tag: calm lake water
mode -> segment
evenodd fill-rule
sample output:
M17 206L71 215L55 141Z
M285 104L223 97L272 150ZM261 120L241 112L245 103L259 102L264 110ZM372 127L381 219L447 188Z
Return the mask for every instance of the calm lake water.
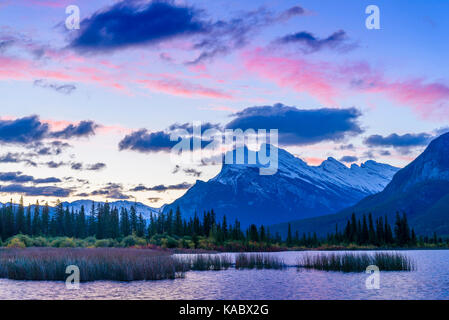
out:
M449 299L449 250L429 250L425 251L400 251L416 260L418 270L411 272L380 272L380 290L367 290L364 284L369 274L314 271L297 271L295 267L284 270L240 270L188 272L183 279L157 281L139 281L127 283L103 281L80 284L80 290L67 290L63 282L27 281L19 281L0 279L0 299L190 299L272 299L276 300L293 299ZM305 252L269 253L282 257L287 264L294 265L297 258Z

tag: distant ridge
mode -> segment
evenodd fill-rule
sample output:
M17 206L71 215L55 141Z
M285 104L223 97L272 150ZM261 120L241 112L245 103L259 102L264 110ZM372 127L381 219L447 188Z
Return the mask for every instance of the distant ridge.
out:
M118 201L108 202L112 209L115 207L119 209L124 208L130 211L131 206L135 206L137 214L141 213L144 219L149 219L151 213L156 215L160 213L160 209L154 208L146 205L139 202L135 202L129 201L122 200ZM89 200L78 200L73 202L61 202L64 208L68 207L70 211L72 208L76 211L79 211L84 204L86 214L90 216L92 204L94 202L96 207L100 204L104 205L105 202ZM50 207L50 214L54 214L54 207ZM12 206L16 207L19 205L15 202ZM33 210L35 205L30 205ZM0 205L5 205L3 204L0 203Z
M399 211L407 214L410 225L414 227L417 234L430 235L436 232L442 236L449 236L449 132L433 140L422 154L407 166L396 173L392 180L382 192L368 196L356 204L335 214L311 219L307 219L291 222L292 229L301 232L316 232L324 236L327 232L334 232L336 223L341 229L353 212L358 216L371 212L374 218L380 216L387 215L390 223L394 222L395 213ZM273 225L273 230L286 234L287 224Z

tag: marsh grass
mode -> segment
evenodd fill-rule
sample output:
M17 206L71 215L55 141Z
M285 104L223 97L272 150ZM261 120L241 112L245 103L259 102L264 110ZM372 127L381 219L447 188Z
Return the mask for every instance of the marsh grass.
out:
M37 280L60 281L66 280L68 276L65 272L67 266L76 265L80 270L80 281L108 280L121 281L174 279L183 276L188 269L186 265L165 252L153 250L126 249L116 248L63 248L30 248L26 249L0 249L0 278L7 278L17 280Z
M327 254L306 254L297 260L297 267L302 268L329 271L354 272L364 272L369 265L376 265L380 271L412 271L416 270L416 263L410 258L403 254L395 252L377 252L373 254L369 253L345 253L339 254L335 253Z
M227 255L215 255L203 254L199 254L189 258L183 260L188 262L188 266L191 270L200 271L204 271L211 270L216 271L225 270L229 269L232 265L232 258Z
M284 269L286 266L283 260L279 258L272 255L264 254L238 254L235 259L235 268L238 269Z

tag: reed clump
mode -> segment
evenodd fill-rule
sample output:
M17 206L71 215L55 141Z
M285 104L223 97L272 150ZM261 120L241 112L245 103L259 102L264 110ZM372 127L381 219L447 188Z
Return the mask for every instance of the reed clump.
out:
M211 270L216 271L225 270L229 269L232 265L232 258L228 255L220 255L200 254L199 254L187 259L189 269L197 271L206 271Z
M70 264L78 267L80 271L80 281L110 280L117 281L152 280L174 279L179 277L183 277L188 268L185 264L165 252L154 250L148 250L113 248L30 248L26 249L0 249L0 278L7 278L15 280L32 280L63 281L67 279L66 269Z
M373 254L369 253L345 253L339 254L335 253L327 254L306 254L297 260L297 268L314 269L328 271L355 272L364 272L368 266L373 265L377 266L380 271L412 271L416 270L416 263L409 257L403 254L395 252L377 252Z
M237 254L235 261L235 268L238 269L282 269L287 268L283 260L275 256L266 254Z

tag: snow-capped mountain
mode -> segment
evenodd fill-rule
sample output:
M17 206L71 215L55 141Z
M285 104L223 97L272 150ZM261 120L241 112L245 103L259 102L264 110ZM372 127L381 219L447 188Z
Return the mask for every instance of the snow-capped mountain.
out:
M130 211L131 206L135 206L137 214L142 214L144 219L149 219L151 214L157 215L159 213L159 209L147 206L139 202L134 202L121 200L121 201L108 202L111 208L118 208L120 211L122 207ZM91 211L92 203L95 201L89 200L78 200L73 202L63 202L64 209L66 207L68 207L70 211L72 208L76 211L80 211L82 205L84 207L87 215L90 215ZM104 205L105 202L95 202L95 206L98 206L98 204Z
M371 160L359 165L354 164L349 168L333 158L328 158L319 166L310 166L305 162L282 149L277 149L278 171L273 175L259 175L260 164L224 164L219 174L207 182L199 181L180 198L165 207L164 212L175 208L179 205L184 216L192 216L196 210L200 215L205 210L214 209L218 217L226 215L229 221L238 218L244 226L251 223L264 224L270 224L333 213L354 204L366 196L381 191L391 180L393 176L399 169L386 164L382 164ZM253 152L245 149L245 158L248 159L248 152Z
M290 222L292 230L300 230L300 232L316 232L319 236L335 230L336 224L342 230L353 213L359 218L364 214L372 213L373 219L386 216L390 224L395 221L396 212L402 212L407 214L409 225L413 227L418 235L431 235L435 232L440 236L449 236L449 132L438 137L431 142L423 153L408 165L396 173L390 183L381 192L368 196L356 204L347 208L335 214ZM284 223L272 227L272 231L277 231L285 235L287 231L288 225Z

